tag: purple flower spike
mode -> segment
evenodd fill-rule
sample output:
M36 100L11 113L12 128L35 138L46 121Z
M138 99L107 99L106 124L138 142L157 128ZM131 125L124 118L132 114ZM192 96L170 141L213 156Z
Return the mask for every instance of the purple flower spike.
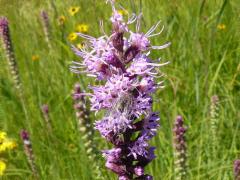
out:
M184 126L183 119L181 116L177 116L176 120L175 121L173 132L174 132L174 138L175 156L175 166L176 178L179 179L186 179L187 169L186 162L187 158L187 154L186 149L187 151L186 145L185 134L187 129Z
M89 115L89 110L86 104L85 97L84 99L84 94L82 91L80 84L75 84L74 89L72 93L72 95L76 117L77 122L82 141L84 145L85 151L90 161L91 161L95 179L101 179L102 175L99 165L96 147L96 142L94 142L93 135L93 128Z
M238 159L234 161L234 170L233 168L235 180L240 180L240 159Z
M220 101L218 96L217 95L213 95L211 98L210 111L210 122L212 143L212 155L215 159L215 157L217 154L218 140L218 129L219 119Z
M44 104L44 106L43 104L41 108L42 112L42 113L44 117L44 119L46 123L48 130L51 131L52 129L50 121L49 112L49 106L46 104Z
M140 32L140 20L141 14L138 16L132 14L126 22L125 19L115 8L113 0L108 1L112 4L113 15L110 20L112 24L112 35L105 35L97 38L84 34L78 33L79 36L86 39L87 42L84 48L79 49L72 47L76 54L82 58L82 62L72 62L71 71L78 73L86 73L88 76L96 78L96 80L102 81L101 85L94 86L90 86L91 93L83 93L89 96L91 104L91 110L96 112L104 110L106 112L103 118L94 123L95 127L106 140L114 145L113 149L101 151L106 159L106 167L116 174L120 180L128 180L132 179L147 180L154 179L151 175L145 174L144 167L155 158L154 149L156 148L149 145L149 141L157 134L160 119L157 112L152 111L153 100L152 95L157 89L161 88L161 83L156 82L156 79L161 76L159 68L167 63L160 64L152 60L149 56L151 49L162 49L168 46L168 44L161 46L152 46L150 38L161 33L161 32L154 33L157 28L159 23L150 28L148 32L144 33ZM136 22L136 32L132 31L128 25ZM74 94L74 99L80 98L81 95Z
M48 13L44 10L42 10L40 14L40 16L42 23L43 29L45 36L45 38L49 48L51 48L50 37L50 25Z
M39 175L36 167L35 160L32 148L31 142L29 137L29 133L25 130L22 130L20 134L21 137L23 141L25 156L26 154L27 159L33 174L37 180L38 178L39 180Z
M2 33L7 31L8 22L7 18L3 17L2 16L0 20L0 24L1 30L0 28L1 31L0 32Z
M44 104L42 107L42 109L43 113L48 114L49 112L49 108L47 104Z
M0 17L0 44L2 44L5 51L6 56L8 61L9 67L12 77L13 78L15 87L18 91L18 92L21 97L23 96L21 80L20 79L18 67L14 52L13 48L13 44L12 44L10 32L9 25L8 21L6 17Z

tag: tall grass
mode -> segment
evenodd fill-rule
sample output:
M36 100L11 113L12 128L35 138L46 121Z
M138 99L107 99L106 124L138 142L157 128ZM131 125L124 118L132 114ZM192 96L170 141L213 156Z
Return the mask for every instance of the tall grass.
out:
M240 75L240 47L239 43L240 35L240 24L239 17L240 8L238 0L220 0L216 1L194 0L177 1L157 0L134 0L124 1L119 0L120 4L130 12L143 12L143 19L142 28L146 30L160 19L165 28L160 38L153 40L153 44L161 44L167 41L172 43L171 47L163 51L157 51L152 54L153 58L162 57L163 61L171 61L170 65L162 68L166 75L165 88L155 95L154 109L160 111L161 123L160 132L152 143L157 146L157 157L147 169L156 179L174 179L174 156L172 142L172 132L174 119L178 113L182 115L188 128L187 134L189 175L187 179L200 180L211 179L218 180L233 179L232 165L234 160L240 156ZM94 36L99 35L99 20L106 20L111 14L110 8L103 1L91 0L68 1L0 0L0 15L8 17L16 57L23 86L26 108L30 120L26 123L26 118L21 103L14 88L10 72L8 71L6 57L1 49L0 58L0 129L8 132L9 136L18 140L19 148L7 158L8 169L2 179L29 179L33 178L24 154L19 134L20 130L27 128L31 136L32 147L35 155L35 159L41 179L94 179L92 166L88 158L78 131L71 95L73 84L78 81L85 90L91 80L83 75L73 75L69 70L69 63L77 58L71 50L71 45L67 38L68 34L75 31L75 26L79 23L86 23L90 25L89 34ZM210 97L216 94L219 98L218 123L216 129L217 138L216 155L212 155L212 145L213 141L210 128ZM43 8L48 13L51 30L51 49L48 48L39 15ZM42 104L48 104L50 110L49 114L51 121L52 129L51 134L47 132L46 124L41 111ZM81 6L80 10L74 17L68 14L69 6ZM64 27L58 25L57 18L61 15L67 16ZM99 149L107 148L106 145L96 133L96 139L99 143ZM110 173L104 171L104 179L110 179L116 178ZM105 31L110 32L110 24L104 23ZM226 28L221 30L216 27L220 24L225 24ZM40 60L32 61L32 55L38 55ZM92 114L91 118L92 122L99 117ZM103 159L98 159L103 166Z

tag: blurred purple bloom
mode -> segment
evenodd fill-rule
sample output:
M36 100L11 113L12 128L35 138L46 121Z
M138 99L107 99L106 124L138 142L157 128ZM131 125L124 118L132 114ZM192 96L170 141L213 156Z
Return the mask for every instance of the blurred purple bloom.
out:
M29 141L29 135L27 131L26 130L22 130L20 134L21 137L24 142L27 141ZM29 144L29 143L28 142L28 144Z
M186 129L187 131L186 127L184 127L183 119L181 116L177 116L176 120L175 121L173 132L174 132L174 138L175 156L175 168L176 174L179 179L186 179L187 169L187 163L186 165L187 157L187 150L185 137Z
M8 19L5 17L0 17L0 44L2 44L5 51L6 56L8 61L9 67L12 77L14 81L15 88L19 90L18 91L21 98L23 96L22 85L20 78L17 62L15 56L13 45L11 39L9 24Z
M36 179L38 179L39 176L37 168L35 162L35 158L34 156L32 147L30 139L29 134L26 130L22 130L20 133L20 135L23 141L24 151L27 158L29 164L31 168L32 172Z
M234 170L233 168L234 172L234 176L236 180L239 180L240 178L240 159L238 159L234 161Z
M42 10L40 13L40 17L42 22L44 34L45 34L45 38L49 48L51 48L50 37L50 27L49 16L47 12L48 11Z
M42 107L42 112L46 114L50 113L49 112L49 108L47 104L46 104L42 105L41 109Z

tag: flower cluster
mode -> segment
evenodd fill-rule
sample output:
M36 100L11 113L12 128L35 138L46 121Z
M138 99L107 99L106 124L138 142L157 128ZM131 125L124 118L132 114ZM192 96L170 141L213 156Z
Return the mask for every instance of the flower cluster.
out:
M226 29L226 25L224 24L218 24L217 27L218 30L225 30Z
M93 139L94 131L93 126L92 126L89 114L90 114L88 107L86 106L86 102L84 96L82 95L82 91L80 85L76 83L73 91L72 96L74 103L74 107L76 114L76 115L79 131L81 135L82 142L85 148L86 153L88 157L91 161L93 170L94 170L95 179L101 179L102 176L99 165L96 147L96 142L94 142L94 137Z
M25 155L27 156L27 159L30 166L33 174L36 179L38 179L39 176L38 173L35 162L35 160L33 152L31 143L30 139L29 134L26 130L22 130L20 134L21 137L23 142Z
M51 40L50 33L50 26L49 17L48 13L44 10L42 10L40 14L40 16L42 23L43 29L45 36L45 38L49 48L51 48L50 38Z
M218 132L217 134L218 129L219 119L219 110L220 106L219 97L217 95L213 95L211 98L210 113L210 121L211 125L210 125L212 133L212 138L211 136L212 142L212 147L213 153L212 151L213 157L215 157L217 148L218 136Z
M0 17L0 40L2 43L0 44L2 44L5 51L6 56L8 61L9 67L12 77L14 81L15 87L19 92L20 96L22 96L22 84L20 79L18 67L14 52L10 34L9 23L6 17Z
M64 25L66 21L66 17L64 15L60 15L62 16L59 16L57 22L58 20L58 25L60 26L64 26Z
M76 28L77 32L83 33L87 33L89 29L89 25L83 23L83 24L76 25L78 26Z
M3 153L7 151L15 149L17 146L16 142L12 140L7 137L7 133L2 131L0 131L0 153ZM6 165L5 161L0 158L0 176L3 176L7 166Z
M89 110L85 104L85 100L83 95L81 93L81 88L79 84L75 84L74 90L73 91L72 96L74 103L74 108L76 113L76 117L78 121L77 124L78 122L79 131L85 135L80 137L87 143L85 144L84 144L87 150L88 153L89 151L89 156L91 156L90 154L93 150L94 149L93 136L93 130L90 119L89 114Z
M6 163L4 161L0 160L0 176L4 176L3 175L6 169Z
M72 6L74 7L70 7L68 11L71 16L73 16L77 13L79 13L77 12L81 9L80 8L79 6Z
M47 126L47 127L50 132L52 129L51 122L50 124L49 110L49 106L47 104L43 104L41 108L43 116Z
M233 172L234 170L234 176L236 180L240 180L240 159L238 159L234 161L234 167Z
M0 153L5 152L5 151L15 149L17 146L16 142L8 138L6 133L2 131L0 131Z
M151 49L162 49L168 46L169 43L162 46L152 46L150 42L150 38L162 32L154 33L160 23L155 24L147 33L139 32L141 15L138 16L134 15L130 16L126 22L122 15L115 9L113 1L109 1L112 3L113 14L111 18L112 26L112 33L110 36L104 35L98 38L95 38L82 33L77 34L86 40L85 46L79 50L78 48L73 48L77 55L84 60L81 62L74 62L71 68L73 72L80 73L86 72L89 77L94 77L103 82L103 85L94 86L90 86L92 93L90 94L91 110L97 112L101 110L105 110L105 115L103 119L95 122L95 127L105 139L114 145L113 149L103 151L103 154L106 159L106 167L116 173L121 180L134 179L152 179L152 176L144 173L144 167L155 158L154 151L155 147L151 147L148 142L153 137L154 137L159 126L159 118L158 113L152 111L152 106L153 102L152 95L158 88L162 87L161 83L157 83L155 79L160 76L158 67L165 65L152 61L149 56ZM128 25L136 22L136 32L130 30Z
M174 138L175 156L175 166L176 178L178 180L182 180L186 179L187 171L187 163L186 165L187 157L187 149L185 135L186 137L186 132L187 128L185 127L184 126L183 118L181 116L177 116L177 117L175 121L173 132L174 132Z

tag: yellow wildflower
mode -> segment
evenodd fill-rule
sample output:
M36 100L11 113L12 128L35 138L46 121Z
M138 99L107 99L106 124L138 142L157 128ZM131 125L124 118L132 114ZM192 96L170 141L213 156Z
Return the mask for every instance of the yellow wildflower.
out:
M6 139L6 133L2 131L0 131L0 143Z
M0 144L0 152L3 152L7 150L11 150L16 148L17 146L16 142L8 139L4 141Z
M38 61L39 60L39 56L37 55L33 55L32 57L32 61Z
M80 7L76 6L74 7L70 7L68 11L71 16L73 16L79 11Z
M220 30L225 30L226 29L226 25L224 24L218 24L217 28Z
M78 49L82 49L84 47L84 43L79 43L76 45Z
M118 12L118 13L123 16L128 14L128 11L121 9L116 11Z
M10 140L6 142L6 145L9 150L15 149L17 147L17 143L14 141Z
M3 142L0 146L0 153L5 152L7 149L5 142L4 144Z
M62 15L58 17L58 24L60 25L64 25L65 21L66 21L66 17L63 15Z
M4 172L6 169L6 165L4 161L0 160L0 176L3 176Z
M79 24L76 29L77 29L77 32L86 33L88 32L89 26L86 24Z
M68 35L68 40L72 42L76 40L78 36L77 35L75 32L73 32Z
M73 152L77 152L78 149L75 144L69 144L68 146L69 150Z
M76 146L74 144L70 144L68 145L69 149L74 149Z

